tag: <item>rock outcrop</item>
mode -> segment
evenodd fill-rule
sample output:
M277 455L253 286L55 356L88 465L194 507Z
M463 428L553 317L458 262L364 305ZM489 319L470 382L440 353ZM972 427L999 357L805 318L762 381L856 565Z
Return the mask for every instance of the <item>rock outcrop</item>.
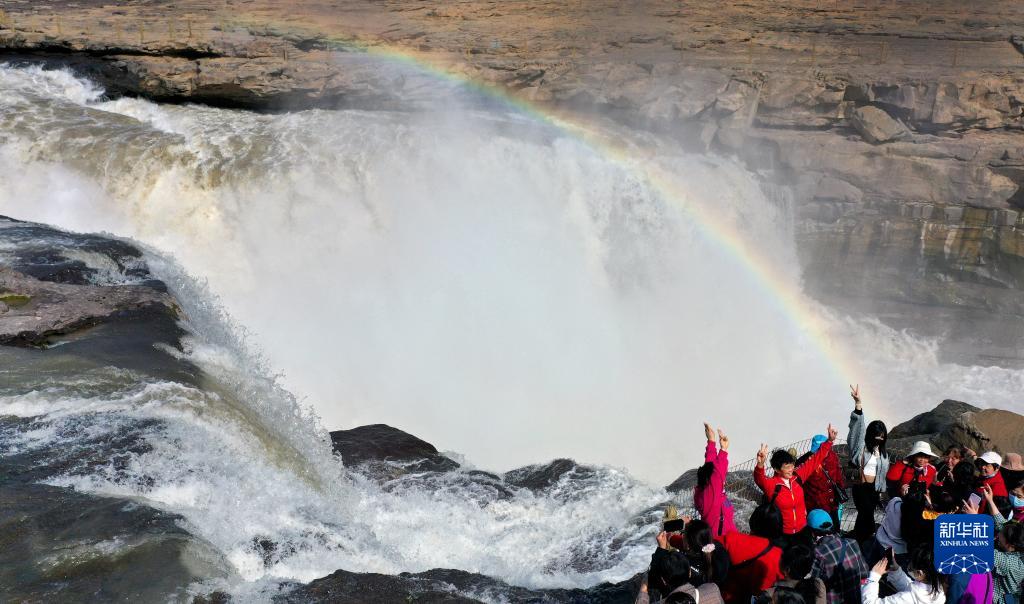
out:
M930 441L939 452L952 445L971 448L979 454L990 449L1003 453L1024 451L1024 416L1010 411L997 409L982 409L959 401L945 400L934 410L921 414L893 428L889 437L900 441L923 440Z
M392 467L407 472L442 472L457 469L459 464L438 452L436 448L431 444L403 431L384 424L375 424L330 433L334 451L342 456L343 462L347 466L371 465L375 462L389 462Z
M885 143L906 137L910 134L905 126L882 109L874 106L863 106L852 109L849 118L850 123L861 135L867 142L875 144Z
M905 439L936 436L951 427L963 414L981 411L978 407L964 402L948 399L943 401L934 409L917 415L910 419L891 428L889 436L894 439Z
M122 242L88 235L73 235L42 226L0 217L0 239L6 251L0 257L0 337L0 344L46 346L54 336L70 334L79 330L114 320L139 319L163 315L173 322L178 312L178 306L161 283L150 278L141 259L141 252ZM99 268L90 266L81 258L90 258L104 265Z
M39 280L0 265L0 297L8 308L0 316L0 344L44 345L52 336L66 334L118 317L156 312L175 312L174 302L166 293L153 291L150 287L124 286L92 286L51 283Z

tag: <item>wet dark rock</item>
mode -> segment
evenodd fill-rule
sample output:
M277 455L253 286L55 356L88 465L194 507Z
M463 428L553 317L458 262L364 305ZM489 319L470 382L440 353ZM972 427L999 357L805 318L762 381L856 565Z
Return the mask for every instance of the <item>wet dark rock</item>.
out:
M210 545L190 535L178 525L180 518L124 499L89 496L64 488L45 485L2 482L0 489L0 600L42 602L128 601L145 602L184 598L188 584L229 575L228 565Z
M546 491L564 479L585 479L594 476L594 470L590 467L578 465L573 459L556 459L546 464L532 465L505 472L504 479L508 485L519 488L524 488L535 492Z
M379 462L394 462L393 468L402 468L406 472L448 471L457 469L460 464L439 453L433 445L401 430L384 424L375 424L330 433L334 451L341 455L346 466L354 466Z
M373 602L382 604L432 603L466 603L497 600L513 604L563 603L568 604L607 604L632 602L639 587L639 576L618 584L602 584L589 589L561 589L533 590L509 585L501 581L477 574L448 569L436 569L416 574L405 573L395 576L366 573L353 573L341 570L303 586L275 599L277 604L324 603L351 604Z
M44 281L80 285L92 284L97 276L97 270L89 267L83 261L69 258L67 254L75 252L99 255L107 259L126 280L139 281L154 280L143 263L141 251L129 243L106 236L63 232L48 226L19 221L0 215L0 237L13 248L8 252L4 264L17 271Z
M12 306L0 319L0 344L40 346L45 345L52 336L71 333L119 317L130 316L176 315L177 307L170 295L142 286L112 286L76 285L43 281L15 270L0 266L0 289L25 302Z
M943 401L934 409L917 415L912 418L893 427L890 432L890 437L895 439L904 438L922 437L921 439L926 440L942 432L954 423L963 413L979 411L979 408L964 402L948 399Z
M698 468L693 468L685 472L664 488L670 492L678 492L695 488L697 481Z
M151 319L173 325L178 313L178 306L163 284L151 277L138 249L125 242L107 237L69 233L41 225L16 221L0 216L0 238L4 251L0 259L0 292L7 310L0 317L0 344L46 347L54 336L77 333L86 328L113 321ZM81 258L90 258L102 264L109 273L101 275L99 269L90 266Z

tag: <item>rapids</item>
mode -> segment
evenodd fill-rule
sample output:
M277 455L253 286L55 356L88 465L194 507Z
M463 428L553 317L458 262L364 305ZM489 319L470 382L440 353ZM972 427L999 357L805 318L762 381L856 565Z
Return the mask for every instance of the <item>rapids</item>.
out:
M275 115L104 97L102 90L64 70L0 66L0 213L78 231L103 231L140 242L152 273L166 282L185 310L186 358L205 372L199 385L145 378L109 368L57 368L40 376L13 368L0 384L0 414L35 419L34 429L7 437L6 448L88 447L96 436L134 430L148 445L116 468L75 468L45 480L89 493L133 497L183 517L190 531L211 543L232 565L223 586L254 599L284 580L308 581L337 569L391 573L446 567L474 571L529 587L580 586L628 578L646 565L653 528L641 519L670 495L658 487L699 462L702 420L730 431L735 461L751 457L760 441L795 442L847 418L846 382L861 382L870 412L903 418L948 398L1019 410L1020 371L939 363L938 343L889 329L870 318L841 316L806 299L800 307L828 326L828 342L806 334L801 323L697 217L712 211L743 233L784 275L783 287L801 287L785 194L766 195L758 178L727 158L687 154L667 137L615 132L637 152L629 161L616 160L558 128L499 104L468 102L411 111L307 111ZM540 495L523 490L506 500L441 479L429 485L410 480L385 489L347 471L331 453L325 429L380 422L400 427L452 451L469 466L499 472L565 455L600 466L600 472ZM860 375L846 375L834 357L839 346L859 362ZM672 177L671 195L647 180L647 164ZM267 561L252 544L270 538L282 553ZM120 278L112 267L96 266L108 281Z

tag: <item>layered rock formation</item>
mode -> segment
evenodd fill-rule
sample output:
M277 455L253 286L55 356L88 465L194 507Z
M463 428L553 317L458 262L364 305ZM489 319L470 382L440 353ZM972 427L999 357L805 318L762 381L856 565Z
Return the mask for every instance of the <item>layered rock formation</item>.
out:
M890 437L907 445L912 440L928 440L938 452L952 446L968 447L979 454L991 449L1003 454L1024 451L1024 416L1010 411L998 409L981 409L963 402L946 400L933 410L919 415L893 428Z
M8 3L0 20L0 48L12 58L69 62L101 81L111 93L263 109L317 106L389 106L399 99L430 99L439 81L425 72L389 69L398 54L545 107L585 117L598 112L625 123L677 136L694 147L737 155L768 178L791 187L808 290L831 303L876 312L894 323L981 340L1001 363L1022 359L1024 252L1020 210L1024 204L1024 139L1021 135L1024 100L1024 6L1011 3L870 0L855 3L809 0L787 3L647 0L627 5L609 0L540 3L527 0L493 3L473 0L438 6L410 2L241 0L225 3L187 0L138 4L114 9L101 2ZM929 306L929 322L913 322L919 305Z

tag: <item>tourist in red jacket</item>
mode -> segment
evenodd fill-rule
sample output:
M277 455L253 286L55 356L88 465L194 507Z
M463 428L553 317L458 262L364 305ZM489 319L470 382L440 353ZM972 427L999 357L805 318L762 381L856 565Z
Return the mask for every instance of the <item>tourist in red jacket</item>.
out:
M977 458L976 464L980 471L982 484L991 487L994 497L1000 497L1007 498L1009 493L1002 475L999 470L1002 463L1002 457L997 453L993 451L989 451ZM977 494L982 494L983 490L980 486Z
M782 535L782 519L778 508L773 505L762 504L754 510L749 519L751 534L735 531L725 534L719 541L729 556L731 565L728 574L728 580L721 585L721 596L726 603L749 604L752 597L763 592L784 577L779 569L782 550L773 543Z
M771 464L776 473L771 477L766 476L765 465L768 458L769 449L767 444L763 444L757 454L757 464L754 471L754 480L757 485L782 513L783 521L783 533L789 537L803 531L807 523L807 510L802 483L806 482L810 475L817 470L831 451L838 431L829 423L827 431L828 440L798 469L795 464L795 458L788 451L778 450L771 455Z
M701 517L711 528L713 536L716 540L725 534L736 530L733 515L733 507L725 491L725 485L728 469L728 452L729 440L722 430L718 430L719 446L716 452L715 434L710 425L705 422L704 427L707 440L704 465L698 469L696 486L694 492L694 504Z
M835 527L841 525L839 514L840 502L837 491L845 492L846 484L838 457L834 447L825 458L818 469L811 473L809 477L803 484L806 508L809 510L822 509L828 512L832 516ZM827 435L818 435L813 437L809 451L798 459L797 466L802 466L812 457L827 440Z
M923 440L914 443L913 448L903 461L893 464L886 477L887 482L890 488L890 494L894 496L906 496L911 490L920 490L922 494L936 481L937 470L931 461L936 458L929 444Z

